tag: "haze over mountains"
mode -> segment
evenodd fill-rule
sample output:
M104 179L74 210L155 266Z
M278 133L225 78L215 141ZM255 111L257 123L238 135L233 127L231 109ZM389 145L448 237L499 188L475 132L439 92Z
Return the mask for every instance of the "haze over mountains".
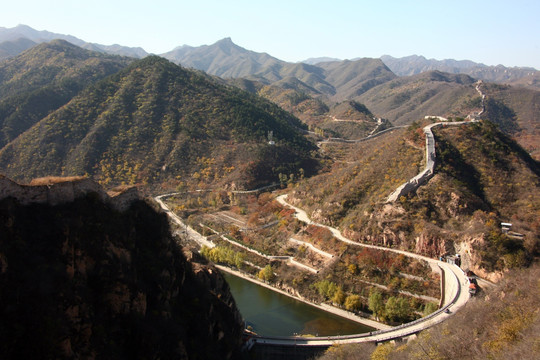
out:
M214 181L238 173L245 174L237 177L253 186L276 178L280 172L290 173L307 166L313 146L297 130L304 127L299 120L268 101L232 87L227 87L202 73L185 69L157 56L150 56L140 60L103 54L82 49L63 40L55 40L34 47L18 56L0 63L0 131L3 136L0 146L0 171L12 177L26 180L48 174L92 174L105 182L146 183L191 176L198 171L202 183L210 179ZM269 130L273 132L275 146L267 150L266 141ZM271 151L271 160L267 159L264 151Z
M522 142L533 155L538 156L538 113L537 104L539 71L529 68L488 67L468 61L437 61L415 56L399 59L385 56L381 59L365 58L339 61L331 58L315 59L300 63L291 63L280 60L268 54L251 51L234 44L230 38L225 38L212 45L195 47L183 45L161 56L184 67L196 69L216 77L217 82L224 82L270 100L293 114L310 126L319 128L329 136L356 138L365 136L375 129L377 118L385 119L391 125L405 125L429 115L463 118L472 112L481 110L481 98L476 81L482 78L497 82L510 82L521 86L503 87L486 83L482 86L493 120ZM121 61L126 65L136 58L148 55L143 49L90 44L71 36L35 30L27 26L20 25L11 29L0 28L0 52L11 58L24 49L54 38L61 38L93 51L111 54L127 54L131 58L111 58L107 61ZM25 105L8 108L15 100L3 100L3 144L9 142L53 109L69 100L82 89L82 84L70 91L65 78L59 75L55 90L65 95L52 101L38 101L44 108L36 114L34 97L52 93L41 89L41 95L28 88L24 89L25 104L35 112L29 117L25 112ZM332 109L347 100L365 105L373 118L365 123L336 123L334 119L355 119L353 104L351 116L337 117ZM5 77L1 86L9 89L16 85ZM103 72L103 76L114 73L116 69ZM16 91L9 96L19 96Z
M230 38L225 38L211 45L193 46L183 45L161 55L166 58L187 67L192 67L220 77L245 77L259 73L263 69L278 64L282 66L286 63L265 53L258 53L247 50L233 43ZM537 86L539 79L538 71L533 68L522 67L488 66L466 60L459 61L451 59L440 60L428 59L422 56L414 55L401 58L396 58L384 54L381 59L397 76L408 76L431 70L435 70L452 73L463 73L482 80L496 82L510 82L525 78L527 79L520 84ZM0 59L15 55L37 43L49 41L55 39L63 39L83 48L95 51L140 58L150 55L145 50L139 47L128 47L120 45L105 45L86 42L71 35L59 34L46 31L38 31L26 25L19 25L13 28L0 28ZM303 63L310 65L316 65L322 62L342 61L340 59L328 57L306 59Z
M103 45L86 42L71 35L58 34L47 31L38 31L26 25L19 25L13 28L6 28L0 27L0 58L6 58L4 49L12 47L16 44L25 50L39 43L46 42L56 39L61 39L83 48L90 50L112 54L128 56L139 58L149 55L141 47L134 48L117 45ZM9 44L4 44L5 41ZM12 53L11 56L16 55Z

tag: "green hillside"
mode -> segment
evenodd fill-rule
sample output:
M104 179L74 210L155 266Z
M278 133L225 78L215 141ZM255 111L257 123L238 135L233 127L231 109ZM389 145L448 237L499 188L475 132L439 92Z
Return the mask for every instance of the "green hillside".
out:
M87 88L64 106L48 115L0 150L0 169L9 176L21 180L47 175L74 175L91 174L104 183L151 183L172 181L172 185L184 183L200 184L233 181L240 186L252 186L277 180L279 173L294 173L303 167L307 173L317 168L308 153L315 147L297 133L297 129L303 126L297 119L266 100L234 88L226 87L201 73L187 70L156 56L137 61L114 75ZM274 146L268 145L267 136L269 131L273 131Z
M108 55L87 51L62 40L56 40L49 43L38 45L18 56L0 63L0 148L14 139L48 114L64 105L84 88L118 71L128 65L132 59Z
M538 338L540 327L539 307L540 291L539 282L540 268L537 264L529 269L510 270L502 282L496 286L485 289L486 293L469 302L466 306L445 321L419 334L418 338L407 341L381 344L367 343L359 344L337 345L330 348L319 360L372 360L376 359L397 360L469 359L473 360L496 359L515 360L536 359L540 350Z

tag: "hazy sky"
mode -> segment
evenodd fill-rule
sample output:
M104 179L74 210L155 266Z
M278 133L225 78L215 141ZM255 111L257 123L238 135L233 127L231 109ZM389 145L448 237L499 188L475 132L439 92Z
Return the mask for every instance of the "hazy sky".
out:
M283 0L240 0L236 1L216 0L129 0L2 0L0 7L0 26L10 28L22 23L36 29L73 35L85 41L109 45L115 43L127 46L140 46L149 52L159 54L184 44L195 46L213 43L225 37L231 37L236 44L253 51L264 52L285 61L298 61L313 57L329 56L338 58L377 57L386 54L399 57L415 54L438 59L453 58L458 60L467 59L491 65L530 66L540 69L540 0L487 1L467 0L426 1L398 0L329 0L325 1Z

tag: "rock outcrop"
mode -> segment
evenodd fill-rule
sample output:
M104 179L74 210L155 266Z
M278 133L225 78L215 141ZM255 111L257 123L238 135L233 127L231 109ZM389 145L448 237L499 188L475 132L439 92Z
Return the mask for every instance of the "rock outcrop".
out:
M31 185L20 185L0 176L0 318L0 358L121 359L157 358L168 359L226 359L235 357L241 342L242 321L226 282L217 270L194 254L184 252L171 236L166 216L158 212L155 204L139 199L134 189L128 189L111 198L96 182L83 178L59 179L43 179Z

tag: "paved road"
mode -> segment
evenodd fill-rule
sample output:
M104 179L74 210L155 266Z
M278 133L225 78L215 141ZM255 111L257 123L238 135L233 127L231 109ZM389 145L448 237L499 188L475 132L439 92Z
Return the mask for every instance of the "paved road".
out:
M191 227L184 223L180 217L179 217L172 211L169 208L161 199L172 196L178 193L173 193L171 194L166 194L158 196L154 198L155 200L173 221L181 227L183 232L184 230L189 237L198 243L202 246L207 246L205 247L212 248L216 245L212 242L207 240L207 238L203 236Z
M330 230L337 239L351 245L367 247L401 254L418 259L427 261L430 265L438 267L445 273L444 279L445 297L443 303L443 307L436 312L428 316L406 324L386 330L382 330L367 334L327 337L304 338L300 337L261 337L253 339L256 343L296 346L330 346L334 344L384 341L395 338L399 338L419 332L443 321L464 306L469 299L469 295L466 290L468 285L468 279L460 268L456 266L420 255L400 250L387 248L373 245L358 243L344 237L339 230L328 226L311 221L305 211L286 202L287 195L282 195L277 197L277 201L283 205L292 208L296 211L295 215L299 220L309 224L313 224L324 227Z
M251 341L258 343L291 346L323 346L327 347L335 344L367 342L378 342L406 336L419 332L445 320L449 316L461 308L470 299L467 291L468 279L457 266L449 264L420 255L400 250L359 243L344 237L338 229L311 221L309 217L305 211L286 202L287 195L282 195L277 198L278 202L295 210L295 215L300 221L328 228L337 239L350 245L367 247L401 254L426 261L432 265L440 268L445 274L445 297L443 303L443 307L436 312L419 320L396 327L364 334L341 336L319 337L308 338L300 337L253 337ZM170 217L187 231L188 235L200 244L212 248L214 244L185 224L179 217L174 214L161 199L175 194L164 194L154 198Z

